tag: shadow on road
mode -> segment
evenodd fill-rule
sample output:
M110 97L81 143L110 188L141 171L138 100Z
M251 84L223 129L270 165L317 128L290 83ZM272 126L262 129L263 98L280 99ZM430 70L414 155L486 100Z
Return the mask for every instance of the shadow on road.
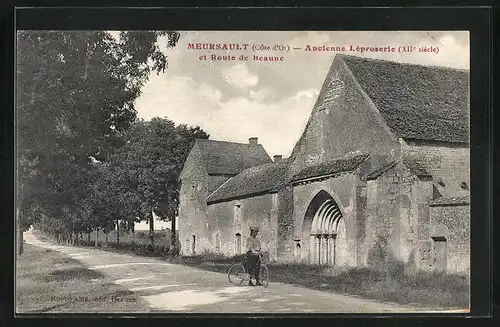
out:
M104 275L98 271L90 270L84 267L75 267L75 268L55 270L46 276L41 276L40 279L46 282L53 281L64 281L76 279L77 280L82 280L103 279Z

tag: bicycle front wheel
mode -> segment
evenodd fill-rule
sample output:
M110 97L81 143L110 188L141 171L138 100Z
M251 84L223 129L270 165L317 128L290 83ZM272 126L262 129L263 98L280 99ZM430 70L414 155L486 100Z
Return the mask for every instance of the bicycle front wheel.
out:
M269 272L267 266L262 264L260 268L260 275L259 273L260 281L264 287L268 287L269 283Z
M244 281L246 277L247 274L244 268L241 264L234 264L229 268L228 275L229 282L233 285L237 286L241 285Z

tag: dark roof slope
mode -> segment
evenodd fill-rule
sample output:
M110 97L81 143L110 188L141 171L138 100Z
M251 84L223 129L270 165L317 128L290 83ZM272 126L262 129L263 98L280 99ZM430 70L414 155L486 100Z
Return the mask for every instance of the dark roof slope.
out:
M250 168L243 171L239 174L229 179L210 195L207 199L207 203L211 203L220 202L245 196L260 194L276 190L285 182L288 172L289 165L286 163L270 163Z
M370 180L374 180L381 176L386 172L397 166L398 162L399 161L395 160L388 163L382 165L371 171L366 175L364 179L368 181Z
M348 155L344 157L338 158L331 161L318 164L307 167L303 169L293 176L291 179L292 182L311 178L321 176L355 170L359 165L367 159L368 154L356 154L354 155Z
M400 137L414 139L464 143L469 143L469 77L468 71L441 67L435 67L398 63L394 62L343 55L339 55L349 68L360 85L376 106L393 132Z
M256 145L237 143L223 141L207 140L196 140L195 146L197 146L201 154L202 159L208 174L235 175L247 168L273 162L261 144Z

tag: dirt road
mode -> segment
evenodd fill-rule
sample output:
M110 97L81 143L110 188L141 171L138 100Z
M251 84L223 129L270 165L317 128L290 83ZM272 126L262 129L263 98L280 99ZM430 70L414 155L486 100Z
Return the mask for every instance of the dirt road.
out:
M228 313L382 313L415 312L423 310L387 303L380 303L369 300L327 292L317 291L285 284L272 283L272 270L269 288L243 286L235 287L230 285L226 275L202 270L187 266L172 264L156 259L103 251L90 248L82 248L60 245L38 240L31 232L25 232L25 239L27 243L61 252L81 262L88 267L99 271L103 274L111 277L115 283L123 286L136 293L147 301L154 311L169 312Z

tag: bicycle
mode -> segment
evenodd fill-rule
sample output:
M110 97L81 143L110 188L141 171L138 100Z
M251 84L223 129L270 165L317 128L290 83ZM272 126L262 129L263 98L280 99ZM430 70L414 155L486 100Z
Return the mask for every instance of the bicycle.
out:
M238 286L242 284L243 282L252 280L247 271L246 266L247 268L247 257L240 263L236 263L231 266L228 271L228 276L229 282L233 285ZM260 275L259 273L260 281L266 289L269 283L269 275L267 266L263 262L262 258L262 254L259 254L259 258L257 262L256 266L260 264Z

